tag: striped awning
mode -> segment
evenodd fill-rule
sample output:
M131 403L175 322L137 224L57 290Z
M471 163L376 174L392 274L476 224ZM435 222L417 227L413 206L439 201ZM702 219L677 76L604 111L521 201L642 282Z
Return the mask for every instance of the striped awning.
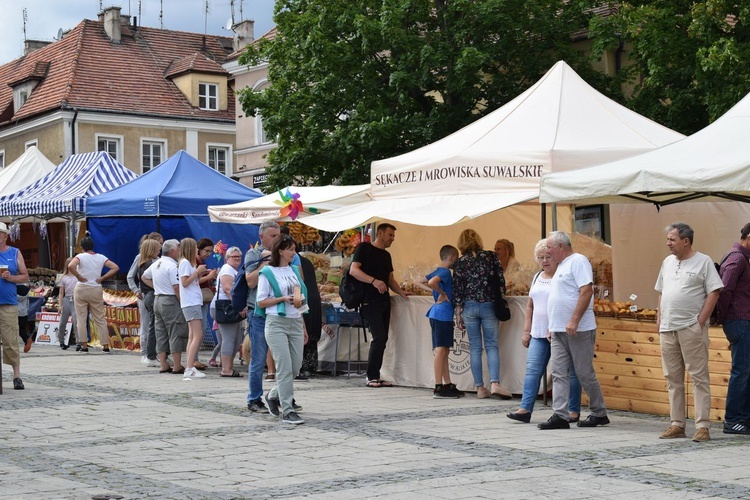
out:
M136 178L136 174L116 161L105 151L72 155L50 173L32 184L16 192L0 198L0 216L23 216L60 214L85 211L86 198L106 192Z

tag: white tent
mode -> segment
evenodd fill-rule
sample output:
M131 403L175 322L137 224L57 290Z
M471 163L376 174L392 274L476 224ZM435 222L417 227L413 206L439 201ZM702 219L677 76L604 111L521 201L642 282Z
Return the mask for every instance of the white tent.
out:
M9 194L14 193L28 186L46 175L55 169L56 165L44 156L36 146L31 146L18 158L9 165L0 171L0 197Z
M299 218L305 218L311 213L322 213L348 205L360 203L369 200L369 184L349 186L325 186L321 187L309 186L290 186L280 191L286 195L287 189L293 194L298 194L304 209ZM288 217L282 218L280 212L281 197L277 191L264 196L243 202L222 206L209 206L208 211L211 221L247 224L259 224L267 220L292 220Z
M554 171L576 169L639 154L679 140L683 136L627 109L594 90L564 62L560 60L538 82L508 104L441 140L411 152L392 158L373 162L371 169L371 193L374 201L307 218L305 223L324 230L338 230L382 219L439 227L474 218L512 205L537 198L542 174Z
M662 205L691 200L712 201L733 200L746 202L750 201L750 124L750 93L723 116L702 130L682 140L656 150L634 157L572 172L551 173L542 177L540 201L545 202L618 203L631 202L647 202Z

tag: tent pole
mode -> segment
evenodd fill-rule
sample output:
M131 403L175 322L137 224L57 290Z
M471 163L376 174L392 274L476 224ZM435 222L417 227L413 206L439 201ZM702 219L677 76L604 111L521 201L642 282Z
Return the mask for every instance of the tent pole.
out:
M556 203L552 203L551 205L552 213L552 230L556 232L558 228L557 219Z
M76 213L74 209L69 224L69 242L68 253L67 257L73 257L75 254L75 250L76 240L75 235Z
M546 211L546 203L541 203L541 239L545 238L547 234ZM548 378L546 372L544 373L542 384L543 382L543 403L546 407L548 404Z

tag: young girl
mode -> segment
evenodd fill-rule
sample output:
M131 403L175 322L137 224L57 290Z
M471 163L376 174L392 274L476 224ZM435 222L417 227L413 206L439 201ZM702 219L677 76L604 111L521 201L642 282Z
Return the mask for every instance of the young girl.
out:
M205 374L194 368L194 362L202 341L203 334L202 319L202 311L203 299L199 284L199 278L208 272L206 266L202 264L196 267L196 260L198 255L197 242L191 238L184 238L180 243L180 258L178 268L180 302L183 313L189 329L188 345L186 355L186 366L183 379L188 380L205 377Z
M58 328L58 339L60 347L64 350L68 349L69 344L65 343L65 336L68 319L72 317L72 324L71 337L74 338L76 327L76 320L74 302L74 291L78 281L68 267L73 258L66 258L63 270L64 274L61 279L58 285L59 291L60 317Z

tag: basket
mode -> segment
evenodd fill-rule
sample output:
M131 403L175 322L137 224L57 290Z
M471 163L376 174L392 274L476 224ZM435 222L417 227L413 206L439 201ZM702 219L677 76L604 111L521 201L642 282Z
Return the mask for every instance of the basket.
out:
M359 311L348 311L334 307L324 309L325 324L335 324L347 326L363 326L363 321Z

